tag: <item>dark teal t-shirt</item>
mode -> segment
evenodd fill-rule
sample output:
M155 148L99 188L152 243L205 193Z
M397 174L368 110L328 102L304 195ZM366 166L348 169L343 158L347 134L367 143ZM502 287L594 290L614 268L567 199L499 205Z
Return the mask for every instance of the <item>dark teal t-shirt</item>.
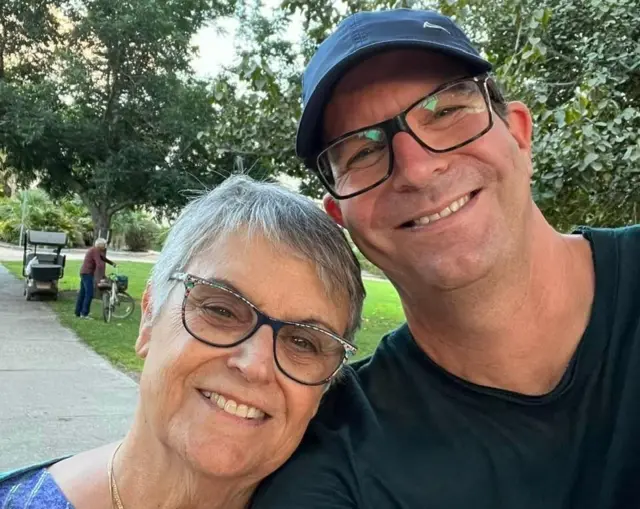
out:
M345 378L329 392L295 456L262 485L254 501L253 509L314 509L318 508L415 509L627 509L640 508L640 226L623 229L582 231L593 247L596 277L596 291L590 321L577 350L560 384L551 392L539 398L475 385L453 376L431 361L414 341L406 324L385 337L372 357L347 369Z

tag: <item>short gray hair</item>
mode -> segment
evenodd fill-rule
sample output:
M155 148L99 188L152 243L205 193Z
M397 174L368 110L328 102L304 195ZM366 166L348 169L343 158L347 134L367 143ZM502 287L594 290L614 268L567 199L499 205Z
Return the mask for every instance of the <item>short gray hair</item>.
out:
M107 245L107 241L103 238L97 238L94 243L94 247L106 247Z
M347 298L349 307L349 320L345 335L346 339L352 340L361 323L361 316L365 291L361 277L360 266L344 234L334 221L311 200L275 184L255 181L248 176L238 175L229 178L216 188L192 201L186 206L173 226L151 274L152 300L152 318L157 317L175 284L170 278L173 273L182 271L197 256L216 242L240 230L248 236L259 234L275 245L285 245L294 253L313 263L328 295L338 294Z

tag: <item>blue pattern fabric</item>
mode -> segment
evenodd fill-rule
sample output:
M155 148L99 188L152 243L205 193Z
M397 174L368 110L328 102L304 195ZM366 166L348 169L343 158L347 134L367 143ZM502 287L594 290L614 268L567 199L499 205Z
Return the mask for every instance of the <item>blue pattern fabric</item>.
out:
M0 509L74 509L73 505L68 501L51 475L45 467L39 466L34 468L22 470L8 475L0 475Z

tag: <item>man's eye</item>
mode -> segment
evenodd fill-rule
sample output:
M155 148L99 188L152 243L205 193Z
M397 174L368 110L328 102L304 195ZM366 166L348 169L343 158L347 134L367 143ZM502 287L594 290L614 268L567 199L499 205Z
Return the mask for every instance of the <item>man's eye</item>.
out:
M360 150L350 158L348 162L348 166L360 164L370 162L376 158L385 147L384 144L379 144L377 145L370 145Z
M452 107L447 107L437 111L434 113L434 117L437 119L443 118L460 111L462 111L466 108L463 106L450 106Z

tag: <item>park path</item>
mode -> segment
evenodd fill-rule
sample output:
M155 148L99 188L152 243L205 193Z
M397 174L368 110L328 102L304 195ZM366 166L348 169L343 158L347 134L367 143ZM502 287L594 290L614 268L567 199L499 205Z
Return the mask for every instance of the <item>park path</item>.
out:
M158 253L153 251L137 253L124 251L119 251L109 250L107 253L108 258L116 261L127 261L140 262L155 263L158 257ZM23 261L23 248L2 242L0 242L0 261ZM63 254L66 254L67 260L83 260L87 250L87 248L83 249L63 249Z
M44 302L25 301L22 291L22 283L0 265L0 472L24 465L78 452L110 442L122 437L130 425L137 399L138 388L136 383L82 343L74 333L60 324L51 308Z

